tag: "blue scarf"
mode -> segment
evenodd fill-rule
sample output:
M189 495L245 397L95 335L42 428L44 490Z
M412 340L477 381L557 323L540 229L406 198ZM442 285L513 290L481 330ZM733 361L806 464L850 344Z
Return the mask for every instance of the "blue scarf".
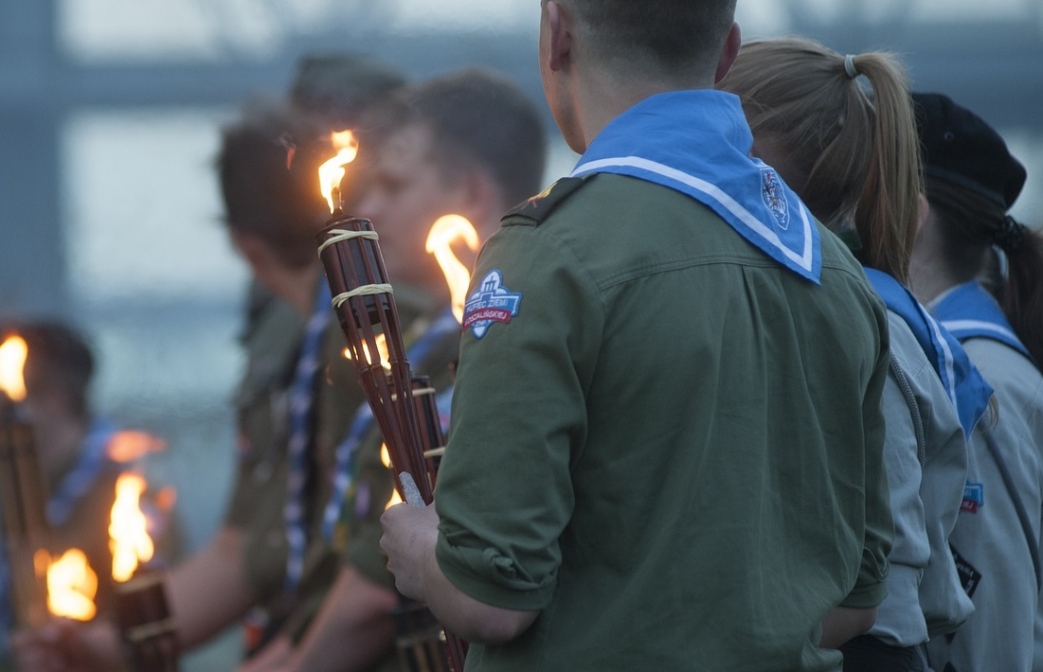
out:
M658 94L643 101L617 117L591 143L571 175L578 176L600 173L614 173L649 181L686 194L714 211L750 243L788 269L818 284L821 266L819 233L811 215L795 193L786 186L774 169L749 155L753 139L738 98L730 94L709 89Z
M1030 353L1014 332L1001 308L991 294L975 281L957 287L943 296L940 300L932 306L932 313L954 336L962 342L972 338L988 338L1007 345L1032 360Z
M316 296L312 314L307 324L290 392L290 431L288 449L290 471L288 483L288 496L284 510L289 556L285 580L287 589L295 589L303 572L305 554L307 542L305 499L307 487L308 457L308 447L312 442L312 416L316 378L320 368L320 352L323 336L332 314L331 297L327 284L323 281Z
M107 454L108 444L117 431L116 427L108 421L98 419L93 421L78 453L77 460L73 467L58 484L47 505L46 515L50 524L56 528L65 524L78 502L89 490L99 475L108 467L112 465Z
M986 410L993 391L971 361L957 339L928 314L906 287L889 275L875 269L865 268L865 274L888 308L902 318L910 328L927 357L933 365L957 412L967 438Z

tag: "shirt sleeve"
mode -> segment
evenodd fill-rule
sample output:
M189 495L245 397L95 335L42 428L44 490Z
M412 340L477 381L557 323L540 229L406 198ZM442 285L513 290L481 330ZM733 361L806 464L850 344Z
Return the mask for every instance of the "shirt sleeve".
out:
M447 452L442 464L435 502L441 521L436 556L441 569L455 586L479 601L504 608L536 611L546 606L553 592L561 558L558 540L569 521L574 502L570 466L586 439L587 420L584 394L592 377L604 323L603 308L597 287L570 250L543 227L505 226L487 245L480 256L469 294ZM470 325L468 318L492 316L491 320ZM489 305L504 308L499 313L481 308ZM484 305L482 296L496 296L497 300Z
M890 552L894 534L884 457L885 424L882 406L882 394L887 377L890 355L887 320L882 307L878 305L876 310L881 342L880 352L863 403L866 442L865 455L865 528L863 553L855 586L839 606L854 608L868 608L878 606L886 596L887 558Z

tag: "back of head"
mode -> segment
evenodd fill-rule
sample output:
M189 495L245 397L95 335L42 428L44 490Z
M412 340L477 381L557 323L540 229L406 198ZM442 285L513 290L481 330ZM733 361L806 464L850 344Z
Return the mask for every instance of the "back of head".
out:
M320 228L329 212L318 188L317 171L319 151L309 151L323 136L324 125L287 109L271 106L248 110L241 120L223 130L221 148L216 162L225 209L225 222L231 230L249 234L261 239L288 268L301 268L316 261L313 234Z
M43 394L59 394L66 400L69 412L80 419L87 419L89 413L88 390L94 371L94 359L90 349L83 337L70 327L56 322L38 321L11 325L0 329L0 342L9 334L15 333L25 340L28 350L23 372L28 400Z
M433 132L435 161L447 171L481 170L492 176L502 195L505 207L518 203L539 191L546 157L546 139L539 112L529 97L512 82L504 77L481 69L468 69L432 79L410 90L405 101L414 120L427 125Z
M704 72L712 72L734 18L736 0L559 0L559 4L575 13L585 41L596 58L613 70L634 76L651 75L681 82L697 79Z
M921 182L915 126L904 72L895 57L877 51L847 58L816 42L798 37L755 41L743 45L729 74L720 82L719 88L739 95L757 144L772 147L782 159L775 167L821 222L835 232L854 224L862 241L864 263L906 282L910 255L916 234L919 210L918 198ZM861 75L872 89L862 89Z
M317 115L340 131L354 126L367 108L406 83L406 77L389 65L358 54L342 53L318 53L304 56L298 63L296 75L290 91L290 100L294 107L306 113Z
M927 192L933 219L938 225L943 262L954 276L969 281L982 273L990 249L996 245L1008 257L1008 277L996 292L1014 329L1038 362L1043 362L1043 237L1006 215L1020 194L1027 177L1026 169L1010 152L1003 138L979 116L943 95L932 93L914 93L917 127L923 150Z

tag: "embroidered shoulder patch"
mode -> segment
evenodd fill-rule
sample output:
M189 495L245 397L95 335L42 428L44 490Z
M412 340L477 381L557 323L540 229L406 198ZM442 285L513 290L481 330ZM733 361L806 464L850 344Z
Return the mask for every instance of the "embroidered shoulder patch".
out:
M771 168L765 167L761 169L762 179L762 197L765 204L774 217L781 229L788 230L789 226L789 207L785 192L778 174Z
M961 511L971 513L976 513L980 508L984 506L984 484L970 481L966 481L964 494L961 506Z
M525 201L507 212L501 221L505 221L513 217L521 217L531 220L538 225L545 221L556 207L584 184L584 178L578 177L567 177L556 182L541 193Z
M479 287L466 302L462 325L463 330L472 329L474 336L479 339L483 338L490 326L494 323L508 324L518 314L522 293L511 293L503 284L502 273L498 270L492 270L483 279Z

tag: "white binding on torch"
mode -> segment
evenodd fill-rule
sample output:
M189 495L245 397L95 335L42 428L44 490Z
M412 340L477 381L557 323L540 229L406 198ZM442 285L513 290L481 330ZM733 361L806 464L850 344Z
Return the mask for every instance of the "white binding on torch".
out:
M389 284L375 284L362 286L350 291L335 296L332 300L333 308L339 308L350 299L355 297L382 294L393 294L393 287ZM317 248L320 256L325 249L336 243L360 238L378 241L380 236L374 231L355 231L340 229L333 229L328 232L330 236Z
M373 284L361 286L355 289L338 295L332 298L332 303L333 307L338 309L349 300L356 297L383 294L393 294L393 288L391 284Z

